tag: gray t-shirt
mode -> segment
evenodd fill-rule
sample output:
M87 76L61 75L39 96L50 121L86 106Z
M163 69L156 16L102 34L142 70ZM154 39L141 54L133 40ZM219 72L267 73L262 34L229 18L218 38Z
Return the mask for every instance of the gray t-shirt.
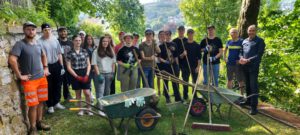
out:
M52 37L48 38L50 39L44 39L42 36L38 41L42 46L45 51L47 58L48 65L49 64L53 64L57 62L58 60L59 53L60 54L62 54L61 47L59 42L56 38Z
M104 58L99 57L97 50L93 52L91 65L97 65L99 69L100 73L110 73L115 72L112 69L112 65L116 63L116 59L115 56L112 58L107 56L103 57Z
M36 43L32 45L27 43L26 42L25 40L21 40L17 42L16 43L11 50L10 54L18 57L18 61L21 74L22 75L28 75L28 74L32 75L30 79L31 80L33 80L41 78L44 76L44 72L42 62L41 57L43 53L42 46L37 41Z

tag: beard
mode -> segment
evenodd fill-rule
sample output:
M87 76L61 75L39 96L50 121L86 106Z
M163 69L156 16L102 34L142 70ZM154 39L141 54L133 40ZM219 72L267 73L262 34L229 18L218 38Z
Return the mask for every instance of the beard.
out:
M28 39L34 39L35 37L35 35L33 34L29 34L24 36Z

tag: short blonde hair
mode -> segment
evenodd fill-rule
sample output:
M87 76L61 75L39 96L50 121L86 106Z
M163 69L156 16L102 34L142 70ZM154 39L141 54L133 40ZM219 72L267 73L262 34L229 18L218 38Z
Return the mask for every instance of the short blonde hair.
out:
M238 29L236 28L232 28L228 31L231 33L232 32L238 32Z
M256 31L256 25L252 24L254 25L250 25L248 28L248 31L251 27L252 28Z

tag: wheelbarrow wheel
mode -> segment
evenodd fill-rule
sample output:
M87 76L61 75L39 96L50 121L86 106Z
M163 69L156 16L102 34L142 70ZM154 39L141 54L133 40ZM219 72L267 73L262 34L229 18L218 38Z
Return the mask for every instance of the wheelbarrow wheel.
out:
M194 98L192 102L192 105L190 110L190 114L193 116L198 117L202 115L206 110L207 108L206 103L203 98Z
M157 116L157 114L155 110L151 108L147 108L139 112L136 116L137 118L135 120L136 126L137 126L139 130L144 131L148 131L154 129L158 121L158 118L154 118L152 117Z

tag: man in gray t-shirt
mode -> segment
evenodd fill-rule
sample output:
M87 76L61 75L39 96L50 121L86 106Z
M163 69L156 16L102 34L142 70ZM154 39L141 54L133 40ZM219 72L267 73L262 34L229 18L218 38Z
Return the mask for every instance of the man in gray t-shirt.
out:
M61 47L58 40L52 36L52 30L49 24L45 23L41 25L41 27L43 34L41 38L38 41L42 46L45 51L47 58L49 70L51 74L47 78L49 90L48 91L48 101L46 102L48 107L48 113L54 113L54 108L57 109L65 109L65 107L60 104L61 94L62 76L65 72L64 68L63 67L63 61L62 56Z
M29 107L28 114L29 119L30 123L30 127L29 134L37 134L37 130L50 130L50 126L46 125L47 124L42 123L43 107L43 102L48 100L48 87L47 80L45 76L49 75L46 56L40 44L36 42L35 38L36 32L36 25L31 22L28 22L23 24L23 29L25 36L23 40L16 42L10 53L9 58L9 63L12 69L16 75L21 81L22 91L24 92L27 105Z

